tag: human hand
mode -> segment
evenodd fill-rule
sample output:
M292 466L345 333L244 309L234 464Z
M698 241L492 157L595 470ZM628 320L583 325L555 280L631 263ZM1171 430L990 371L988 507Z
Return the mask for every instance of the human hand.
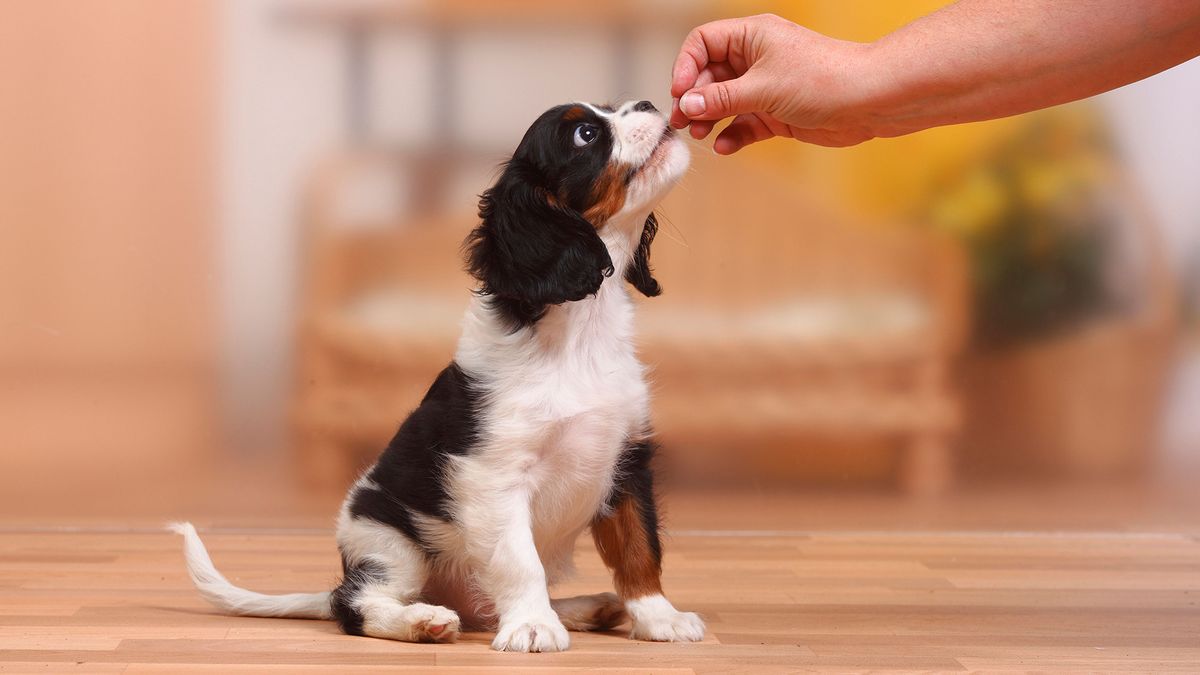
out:
M771 14L711 22L693 29L685 39L673 68L671 125L680 129L690 126L691 136L701 140L709 135L718 121L732 115L734 119L717 137L712 148L719 154L729 155L750 144L778 136L826 146L848 146L874 137L868 103L879 74L869 66L871 45L832 39Z

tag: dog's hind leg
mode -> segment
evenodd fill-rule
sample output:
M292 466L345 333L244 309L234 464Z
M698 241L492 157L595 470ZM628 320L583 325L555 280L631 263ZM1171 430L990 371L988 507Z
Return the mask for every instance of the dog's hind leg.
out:
M624 605L614 593L601 593L599 594L576 596L567 598L551 599L551 606L567 629L573 631L591 631L611 629L625 621L627 617Z
M607 508L593 520L591 527L596 546L605 564L612 570L617 593L624 602L632 624L630 636L635 639L662 641L698 641L704 638L705 626L699 616L690 612L680 612L663 596L661 584L661 543L659 537L660 524L653 489L653 475L650 465L654 449L652 444L644 442L629 445L622 460L622 475L609 498Z
M331 604L334 615L343 631L350 634L412 642L453 642L461 630L458 614L445 607L418 602L429 573L429 563L425 555L411 540L392 528L370 520L350 518L342 521L338 535L343 562L344 579L332 595Z

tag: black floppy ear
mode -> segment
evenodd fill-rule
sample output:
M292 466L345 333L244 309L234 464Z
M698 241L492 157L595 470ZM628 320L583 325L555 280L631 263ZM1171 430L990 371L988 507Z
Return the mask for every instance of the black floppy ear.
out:
M510 164L498 182L482 195L479 208L481 223L471 234L466 242L468 271L481 282L480 292L493 296L503 310L517 323L523 325L537 321L549 306L583 299L598 292L604 278L613 274L613 265L607 249L592 225L576 212L562 205L545 189L537 186L520 167Z
M650 248L658 229L658 224L655 216L652 212L646 220L639 244L632 261L625 273L625 279L644 295L648 297L656 297L662 293L662 289L657 280L653 278L651 268L649 264Z

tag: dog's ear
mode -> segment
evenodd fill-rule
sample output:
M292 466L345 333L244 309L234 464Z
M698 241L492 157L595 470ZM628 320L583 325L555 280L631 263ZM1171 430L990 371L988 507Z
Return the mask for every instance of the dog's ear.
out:
M479 208L480 224L467 239L466 256L468 270L481 284L480 291L497 299L518 323L530 323L540 318L548 306L579 300L597 293L605 277L613 275L613 265L607 249L591 224L575 211L561 204L552 193L538 185L535 177L518 165L510 164L496 184L481 195Z
M662 294L662 289L659 283L652 275L652 270L649 263L650 248L658 229L658 225L655 215L650 213L646 220L639 244L634 254L632 262L625 272L625 279L644 295L648 297L654 297Z

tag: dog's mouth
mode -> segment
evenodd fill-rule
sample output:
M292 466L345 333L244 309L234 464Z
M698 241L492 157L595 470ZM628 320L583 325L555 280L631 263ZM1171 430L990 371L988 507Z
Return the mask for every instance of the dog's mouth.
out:
M668 151L668 143L675 138L675 130L669 126L665 126L658 139L655 146L646 160L641 163L630 175L630 179L635 177L647 169L662 162Z

